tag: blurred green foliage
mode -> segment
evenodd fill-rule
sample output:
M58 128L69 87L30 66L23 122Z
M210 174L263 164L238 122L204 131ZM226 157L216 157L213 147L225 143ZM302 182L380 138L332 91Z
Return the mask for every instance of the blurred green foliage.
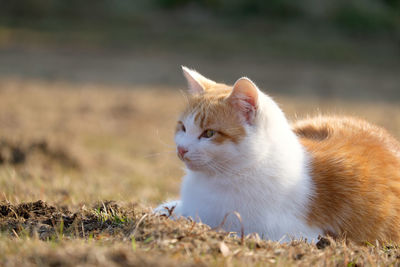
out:
M259 0L211 0L156 0L156 2L165 8L176 8L191 4L196 4L212 11L221 14L233 16L238 15L250 15L261 16L266 15L275 17L288 18L295 17L300 15L299 3L289 0L271 0L267 1Z
M301 1L281 0L270 0L268 1L260 0L161 0L155 0L159 5L166 8L177 8L192 4L196 4L205 8L221 14L230 16L235 15L245 15L256 16L265 18L298 19L311 20L335 25L344 30L369 31L385 31L398 30L400 26L400 0L305 0Z
M147 16L151 19L155 12L173 16L180 10L184 12L187 7L195 8L201 11L207 12L218 19L227 19L238 18L242 19L277 20L284 22L292 20L297 20L311 21L316 23L329 25L345 31L352 31L369 33L382 32L390 34L394 32L398 34L400 30L400 0L304 0L300 1L286 0L150 0L87 0L83 1L77 0L0 0L0 24L8 26L21 26L25 27L36 26L39 21L44 28L49 20L63 23L52 25L66 25L83 21L95 23L101 23L105 21L112 23L123 23L132 22L132 26L135 26L135 18Z
M7 19L9 21L16 23L28 20L36 20L54 18L70 21L79 20L88 20L115 19L119 20L128 17L136 12L138 8L144 9L145 1L99 0L87 0L83 1L77 0L20 0L14 1L4 0L0 0L0 15L3 20Z

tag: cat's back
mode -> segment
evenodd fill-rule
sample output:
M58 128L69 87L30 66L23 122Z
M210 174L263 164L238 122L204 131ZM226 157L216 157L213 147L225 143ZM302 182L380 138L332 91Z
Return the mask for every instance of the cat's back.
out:
M384 129L360 119L349 117L338 117L318 116L318 117L301 120L293 124L293 129L297 136L309 147L313 144L318 146L323 145L333 145L335 144L342 146L347 143L353 143L355 148L359 145L366 146L370 148L374 148L387 150L399 157L400 157L400 143L394 138ZM338 139L342 141L338 144L337 143Z
M296 122L292 127L310 156L310 171L315 187L315 194L311 202L311 208L308 217L309 224L317 225L329 233L336 235L346 235L352 239L360 241L383 240L389 240L400 241L400 227L397 223L400 219L400 143L383 129L379 127L358 119L346 117L317 117Z

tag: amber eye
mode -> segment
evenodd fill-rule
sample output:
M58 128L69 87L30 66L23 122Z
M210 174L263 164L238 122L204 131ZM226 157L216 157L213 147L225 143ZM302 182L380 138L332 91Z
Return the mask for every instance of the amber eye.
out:
M205 130L200 137L206 138L210 138L215 135L216 131L208 129L209 130Z

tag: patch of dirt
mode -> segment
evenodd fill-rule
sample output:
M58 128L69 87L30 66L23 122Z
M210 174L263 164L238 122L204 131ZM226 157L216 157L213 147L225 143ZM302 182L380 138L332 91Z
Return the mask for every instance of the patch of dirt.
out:
M80 166L79 162L73 157L64 149L61 147L51 147L46 140L35 141L25 142L15 142L2 138L4 139L0 139L0 164L20 165L25 163L31 158L37 155L47 158L49 160L57 162L62 165L69 168L79 168Z
M331 245L331 241L327 238L323 237L319 237L319 241L316 243L316 247L319 249L325 249L327 247Z
M83 237L91 233L98 233L105 230L112 234L114 228L122 226L122 222L126 222L122 218L126 218L126 212L120 212L118 205L113 202L108 202L98 203L88 210L83 209L76 212L72 212L65 207L54 207L40 200L35 202L22 203L18 205L12 205L8 203L0 203L0 230L17 236L21 233L26 233L27 230L30 235L38 234L39 238L43 240L53 237L59 232L76 235L80 237Z
M71 267L78 266L122 266L126 267L149 266L157 267L160 266L166 267L187 266L208 266L205 264L195 263L197 264L190 263L190 260L186 260L188 263L184 261L175 259L170 259L164 255L156 252L144 252L133 254L131 250L125 247L120 247L113 249L106 249L102 247L91 248L85 247L72 248L68 247L67 251L63 250L58 253L55 253L51 250L44 253L40 253L33 255L28 258L28 262L35 265L42 266L45 264L45 266Z
M169 219L165 216L156 216L150 212L137 209L135 205L131 205L127 207L121 207L113 201L107 201L96 203L90 207L83 206L78 210L74 212L65 207L59 207L50 205L40 200L35 202L22 203L17 205L13 205L5 202L0 202L0 231L7 232L12 236L19 237L20 234L38 235L40 239L45 240L52 238L59 238L59 235L72 238L86 238L90 237L97 238L100 236L108 236L112 235L114 239L125 239L134 236L137 242L143 242L147 244L154 243L164 246L165 244L164 239L171 239L175 243L178 241L183 242L187 242L192 249L196 249L196 242L204 241L211 238L213 241L213 250L219 251L219 243L230 235L227 233L214 231L205 225L182 219L176 221ZM239 238L234 238L229 241L233 244L239 244L244 241ZM266 246L259 240L253 244L259 248Z

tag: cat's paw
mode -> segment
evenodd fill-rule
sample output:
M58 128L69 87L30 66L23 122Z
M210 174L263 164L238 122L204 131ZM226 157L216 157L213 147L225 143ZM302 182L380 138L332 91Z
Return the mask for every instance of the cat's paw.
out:
M180 214L180 201L172 201L170 202L164 203L160 205L155 209L154 208L153 213L160 215L163 215L168 217L175 216L179 216Z

